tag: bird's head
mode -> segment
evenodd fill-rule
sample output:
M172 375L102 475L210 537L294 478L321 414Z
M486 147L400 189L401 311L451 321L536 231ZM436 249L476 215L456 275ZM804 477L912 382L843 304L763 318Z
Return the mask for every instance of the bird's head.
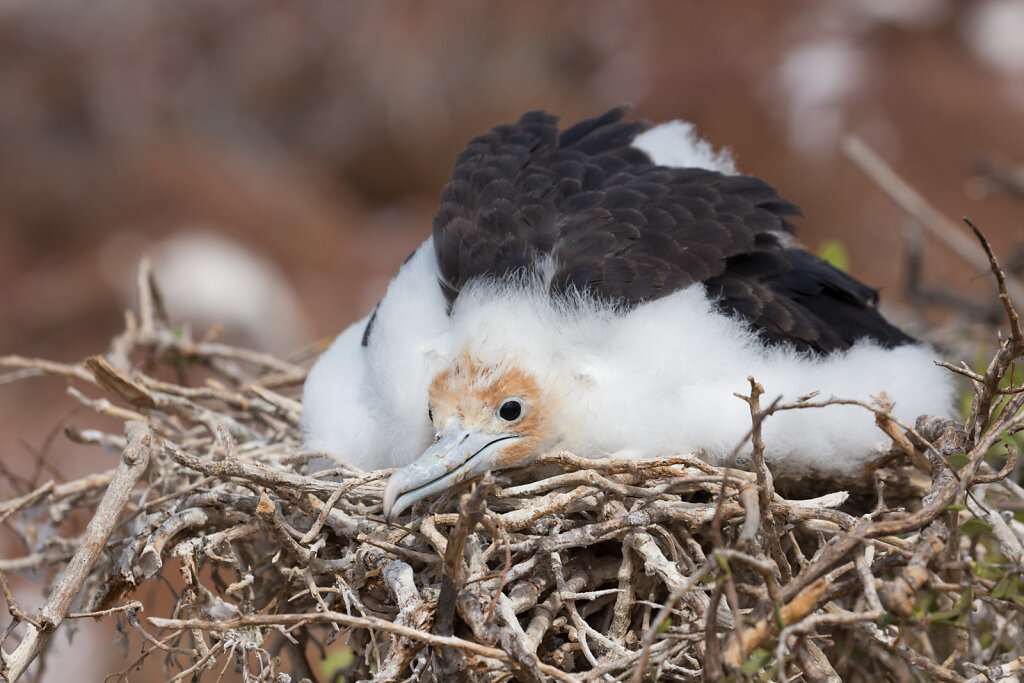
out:
M435 432L432 442L417 460L394 473L388 481L384 492L383 507L385 518L392 519L420 499L453 486L486 471L520 465L528 459L551 433L546 424L547 406L546 396L535 376L515 362L503 361L496 364L487 364L464 353L432 379L429 390L429 403L422 408L427 412Z

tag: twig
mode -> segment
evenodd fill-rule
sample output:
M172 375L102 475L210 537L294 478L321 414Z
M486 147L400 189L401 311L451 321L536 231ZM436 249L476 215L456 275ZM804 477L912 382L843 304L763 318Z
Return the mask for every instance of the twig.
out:
M908 213L913 216L932 234L977 270L986 270L989 265L985 254L954 223L939 212L859 138L851 135L843 140L843 152L895 202ZM1009 282L1007 288L1010 297L1016 306L1024 306L1024 287L1015 282Z
M99 618L120 612L131 610L143 610L143 605L141 602L133 600L128 603L102 610L83 612L67 613L64 619L91 618Z
M641 683L646 671L652 645L659 629L668 618L675 606L687 591L700 581L711 571L712 565L707 562L690 575L684 582L679 584L672 592L653 620L651 625L644 634L640 659L634 670L631 679L632 683Z
M153 625L159 628L192 629L226 632L253 627L262 628L271 628L279 625L293 627L318 623L334 623L352 628L373 629L420 641L438 647L451 647L508 663L513 663L512 658L501 649L486 646L454 636L443 636L419 630L374 617L357 617L333 611L323 613L293 614L251 615L220 621L197 619L172 619L153 617L146 618ZM572 682L572 678L556 668L541 664L542 672L558 680Z
M21 370L21 373L0 376L0 385L19 380L32 376L57 375L81 380L94 385L95 381L91 374L82 366L54 362L42 359L30 358L14 355L0 356L0 367Z
M263 486L284 488L305 493L331 494L338 488L336 484L289 472L271 470L239 460L230 460L218 461L206 460L185 452L169 443L165 443L163 449L164 454L182 466L219 478L236 477Z
M137 483L149 463L152 436L145 424L130 421L125 427L128 444L107 490L86 530L79 547L47 601L36 616L40 625L29 624L26 633L14 652L4 657L7 667L6 676L9 683L15 683L41 651L64 618L72 603L94 566Z
M748 404L753 425L751 431L752 458L757 478L757 485L761 514L761 523L768 542L769 549L781 573L782 583L788 583L793 576L788 560L782 550L774 517L771 513L771 502L774 492L772 476L765 463L764 456L765 445L762 436L762 425L763 419L760 406L760 397L764 392L764 388L751 377L747 377L751 390L750 396L739 396Z
M964 222L971 228L983 249L991 271L996 281L1000 300L1003 305L1011 330L1011 338L1017 345L1024 344L1024 334L1021 329L1021 323L1014 305L1024 305L1024 301L1020 298L1019 293L1014 293L1012 298L1010 292L1014 292L1015 283L1007 280L1001 268L987 239L977 226L970 219L964 218Z
M809 396L760 407L760 387L751 383L750 432L734 453L751 452L753 471L714 466L689 454L645 460L620 457L586 459L567 452L541 455L527 468L504 472L500 488L477 487L468 497L440 497L432 512L404 526L387 525L380 516L381 482L393 469L364 474L343 466L308 477L298 474L316 454L300 451L299 403L266 389L285 376L268 365L252 365L254 355L191 341L188 331L169 328L150 274L141 269L141 323L131 314L107 355L89 360L95 397L75 397L107 419L147 418L155 451L147 473L104 545L109 562L94 562L85 585L95 587L89 605L62 618L112 615L148 652L165 656L165 680L179 680L235 665L248 680L276 680L284 650L293 656L292 676L313 676L305 654L344 634L356 661L334 677L380 681L459 676L466 668L486 677L575 680L710 679L763 667L754 677L817 681L885 676L944 678L993 666L995 655L1023 656L1024 622L1016 560L1024 556L1024 525L1003 515L1024 508L1024 490L1009 479L1016 461L1011 443L999 471L985 462L993 446L1019 428L1024 401L1012 305L1005 308L1012 332L984 372L957 367L976 387L975 408L965 425L937 419L901 424L885 404ZM791 482L763 467L760 421L779 411L811 409L852 404L872 413L887 439L926 463L929 481L900 458L876 470L886 498L868 483L813 481L820 494L804 501L791 496ZM23 558L0 559L4 571L53 571L81 552L85 536L63 535L79 516L91 515L116 470L66 484L32 482L0 507L0 519L25 549ZM168 555L180 563L181 584L170 585L175 610L142 625L136 613L166 572L156 571ZM78 442L126 452L123 437L70 427ZM7 589L12 622L7 639L41 618L23 613ZM859 641L858 657L814 644L822 636L840 640ZM886 604L912 619L881 625L870 621ZM960 625L948 639L925 633L927 622ZM178 374L180 384L161 379L166 361ZM959 526L978 520L969 540ZM979 634L985 630L994 642L982 647Z
M494 484L494 477L488 472L475 483L470 492L461 497L459 507L459 517L446 548L440 592L432 632L440 636L451 636L454 632L454 618L458 601L457 597L465 581L464 561L463 556L469 534L482 519L486 506L486 495ZM453 673L457 671L461 663L452 650L441 650L441 670Z

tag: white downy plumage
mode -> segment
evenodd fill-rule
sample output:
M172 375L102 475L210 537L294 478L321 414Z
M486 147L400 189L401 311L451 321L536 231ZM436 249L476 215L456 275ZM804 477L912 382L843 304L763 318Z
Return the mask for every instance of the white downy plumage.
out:
M543 275L474 281L461 291L450 312L441 289L432 240L428 239L395 276L378 308L368 345L360 344L368 319L357 321L339 337L314 366L305 385L303 427L306 447L367 470L408 465L448 428L431 422L428 411L430 383L461 357L491 369L518 368L535 378L540 394L526 410L542 413L544 429L530 444L530 453L564 448L586 457L620 454L641 457L697 452L708 462L721 463L751 427L748 406L733 393L749 393L748 375L765 387L764 405L780 394L787 402L809 393L867 401L883 393L895 404L894 416L911 425L919 414L948 415L954 398L949 373L933 364L934 351L923 344L907 344L886 349L868 340L821 357L779 345L766 346L743 320L719 312L700 283L628 310L582 297L551 298ZM765 456L774 469L792 478L806 474L849 475L857 473L888 443L869 412L854 405L780 412L764 422ZM672 122L648 130L633 141L658 164L735 172L730 155L697 138L690 123Z

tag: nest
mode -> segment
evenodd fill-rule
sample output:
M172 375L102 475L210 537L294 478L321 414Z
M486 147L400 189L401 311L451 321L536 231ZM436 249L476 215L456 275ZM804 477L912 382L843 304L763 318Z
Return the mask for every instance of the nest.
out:
M1024 347L1020 326L995 263L1011 331L984 372L948 366L969 378L974 388L973 409L964 424L926 418L913 427L895 422L884 403L868 405L899 456L867 478L858 490L818 485L815 499L782 496L763 462L760 424L774 412L827 405L808 396L794 404L761 406L761 388L750 380L752 471L708 465L695 457L584 460L566 452L541 456L529 469L486 475L457 491L427 501L390 526L381 517L381 491L391 469L367 474L343 468L315 471L316 454L300 452L298 389L304 370L272 357L212 342L195 342L165 321L147 265L140 270L140 305L107 353L72 365L9 357L0 362L20 375L57 374L72 379L68 392L88 408L125 424L123 432L67 429L69 438L120 454L117 467L69 483L48 483L0 505L0 517L21 533L29 554L0 561L2 572L45 570L57 578L43 608L31 614L21 610L0 572L12 621L0 670L6 680L16 681L64 623L83 615L113 619L130 652L129 667L107 680L123 680L148 659L160 659L167 681L218 679L233 668L245 681L478 679L483 680L737 680L1009 680L1024 668L1022 637L1024 528L1008 511L1024 509L1024 491L1008 478L1016 460L1012 442L993 461L993 447L1019 427L1024 389L1010 380ZM175 603L161 613L144 601L144 587L160 581L174 587ZM28 534L42 523L68 533ZM169 366L181 381L157 379Z

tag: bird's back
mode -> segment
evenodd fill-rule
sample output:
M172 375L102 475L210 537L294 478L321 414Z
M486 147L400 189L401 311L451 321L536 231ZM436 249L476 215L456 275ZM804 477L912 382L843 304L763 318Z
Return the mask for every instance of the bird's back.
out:
M558 132L555 116L534 112L474 139L459 157L440 202L432 237L401 267L373 315L343 334L312 370L306 385L303 427L306 445L368 469L411 463L437 431L428 406L430 386L464 358L493 374L512 367L534 378L546 398L530 408L551 427L536 448L568 448L593 457L621 450L648 456L694 451L715 462L731 452L750 428L747 408L734 394L746 391L748 374L788 400L812 392L866 401L884 391L896 403L895 417L911 422L919 414L946 414L951 403L952 383L931 362L933 352L890 325L877 313L875 291L792 244L790 219L801 212L762 180L739 175L682 122L652 127L622 121L621 109ZM880 438L870 411L833 404L825 417L804 409L776 415L766 424L767 457L779 472L855 472L875 454Z
M547 279L552 297L575 292L631 308L701 282L721 311L741 317L768 343L786 343L800 349L826 353L850 347L857 339L868 338L887 348L914 341L884 320L876 310L876 292L805 251L788 246L793 228L788 219L802 212L763 180L705 169L661 166L635 144L647 124L621 121L625 110L620 108L558 132L557 117L541 112L526 113L518 122L497 127L471 141L458 158L434 221L434 246L443 289L450 305L469 281L481 278L501 279L520 271L539 273Z

